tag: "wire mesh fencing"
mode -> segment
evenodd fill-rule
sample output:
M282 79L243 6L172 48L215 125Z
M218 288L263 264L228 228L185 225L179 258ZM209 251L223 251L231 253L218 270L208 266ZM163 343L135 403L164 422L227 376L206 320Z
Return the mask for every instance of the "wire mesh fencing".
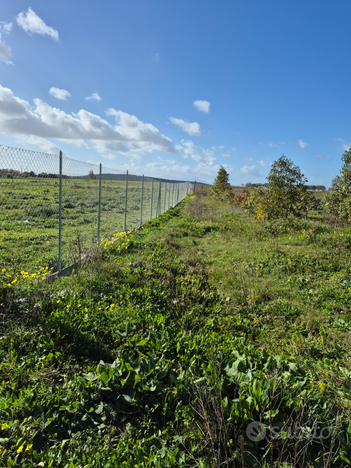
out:
M94 245L102 239L110 238L120 232L124 232L138 228L147 221L158 216L177 204L194 189L194 182L178 181L140 176L97 165L85 163L61 155L56 155L9 147L0 145L0 268L14 267L26 270L35 267L46 267L59 270L79 259Z

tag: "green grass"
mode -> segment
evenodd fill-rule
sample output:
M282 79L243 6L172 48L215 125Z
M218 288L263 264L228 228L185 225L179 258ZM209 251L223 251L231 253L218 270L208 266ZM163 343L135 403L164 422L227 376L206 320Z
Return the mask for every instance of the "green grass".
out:
M320 214L314 212L309 219L280 220L273 222L259 221L235 207L213 201L198 187L197 197L189 197L178 207L147 223L143 229L100 250L95 257L72 277L49 283L21 279L8 288L11 277L3 283L0 314L2 331L0 343L0 428L1 466L104 467L304 467L349 466L351 457L350 392L351 304L350 227L335 228ZM266 437L256 443L247 436L246 429L251 421L260 421L267 429ZM309 428L315 436L308 437Z
M58 234L59 188L57 179L33 178L29 177L21 179L0 179L0 189L2 196L0 202L1 213L0 218L0 266L4 268L12 267L18 270L32 271L42 267L57 268L58 252ZM99 180L75 179L63 179L62 208L62 265L68 265L78 258L82 252L86 252L97 239L99 187ZM100 238L111 238L115 233L124 231L125 181L102 180ZM129 181L128 185L127 230L140 227L141 182ZM152 182L144 182L142 223L156 215L159 185L156 180L152 191ZM162 183L161 192L160 208L161 214L171 201L171 185Z

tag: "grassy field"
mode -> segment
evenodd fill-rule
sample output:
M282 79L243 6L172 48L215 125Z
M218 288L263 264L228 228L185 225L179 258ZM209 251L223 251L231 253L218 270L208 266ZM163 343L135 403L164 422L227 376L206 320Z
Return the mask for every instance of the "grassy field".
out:
M39 283L36 278L13 281L4 271L1 303L0 378L0 466L44 467L282 467L346 467L351 465L351 359L351 266L351 229L347 226L334 227L332 220L318 213L311 213L307 219L293 218L270 222L256 219L235 206L211 200L206 192L197 187L197 197L190 196L176 208L147 223L143 229L104 248L74 276L49 283ZM249 432L250 424L259 421L262 432Z
M21 179L0 179L1 198L0 203L0 267L5 268L15 268L19 270L34 271L41 267L57 267L58 249L59 183L57 179L30 177ZM86 252L97 239L99 187L98 180L81 179L63 179L62 212L62 265L68 265L78 258L82 252ZM102 180L100 237L108 238L124 230L125 190L125 181ZM127 231L140 226L141 182L129 181L128 186ZM155 180L153 193L151 181L144 182L142 222L148 220L156 215L159 182ZM162 214L172 201L171 184L162 183L161 190L160 210Z

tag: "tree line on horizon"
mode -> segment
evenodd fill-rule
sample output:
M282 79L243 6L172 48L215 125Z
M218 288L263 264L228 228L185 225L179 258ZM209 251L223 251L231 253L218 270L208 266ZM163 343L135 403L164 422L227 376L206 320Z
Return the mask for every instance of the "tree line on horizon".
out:
M326 186L322 185L310 185L306 184L305 186L307 190L318 191L327 191ZM267 186L267 183L255 183L247 182L246 184L242 184L242 186L249 187L257 188L262 187L262 188Z

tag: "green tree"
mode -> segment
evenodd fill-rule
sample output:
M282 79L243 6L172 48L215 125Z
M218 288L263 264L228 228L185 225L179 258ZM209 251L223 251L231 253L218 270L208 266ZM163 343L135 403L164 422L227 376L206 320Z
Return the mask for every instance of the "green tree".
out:
M229 182L229 175L224 167L220 165L220 168L214 181L212 190L211 194L213 198L216 198L222 200L233 200L233 191L231 186Z
M92 179L96 179L96 177L93 171L94 170L91 170L88 175L88 178L94 180Z
M330 189L330 195L327 200L326 205L327 208L330 213L339 218L349 222L351 221L351 147L349 150L344 152L342 156L343 165L340 174L334 177Z
M307 191L306 186L307 179L301 172L300 168L294 164L291 160L283 154L278 160L274 162L267 178L268 182L266 185L266 189L262 207L267 217L272 218L287 217L292 214L295 215L300 215L304 212L307 213L308 208L315 198L313 194Z

